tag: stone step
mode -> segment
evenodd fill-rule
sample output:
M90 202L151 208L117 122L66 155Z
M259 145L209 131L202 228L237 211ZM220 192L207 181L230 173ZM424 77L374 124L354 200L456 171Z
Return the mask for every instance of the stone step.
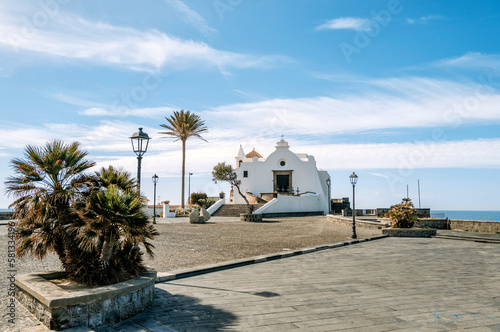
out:
M239 217L241 213L242 214L247 213L247 208L246 204L226 204L222 206L212 215L215 216L222 216ZM252 204L253 208L254 206L254 211L258 209L265 204Z

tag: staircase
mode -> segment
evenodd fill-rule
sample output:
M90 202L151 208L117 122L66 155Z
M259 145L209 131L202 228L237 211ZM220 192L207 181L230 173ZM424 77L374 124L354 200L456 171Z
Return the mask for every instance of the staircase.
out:
M239 217L241 213L242 214L247 213L247 205L245 204L224 204L211 216L224 217ZM265 204L252 204L252 205L255 211Z

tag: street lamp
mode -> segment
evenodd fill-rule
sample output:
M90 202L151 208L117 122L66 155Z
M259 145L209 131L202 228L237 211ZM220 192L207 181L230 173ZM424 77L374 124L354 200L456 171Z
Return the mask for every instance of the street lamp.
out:
M356 211L355 208L355 186L357 182L358 178L358 176L353 172L350 176L350 183L352 184L353 188L353 208L352 213L353 219L352 230L352 234L351 238L354 239L358 238L357 237L356 233L355 218Z
M148 145L150 139L148 135L141 130L144 128L139 128L139 131L135 133L130 137L133 149L133 150L137 156L138 161L137 182L137 190L140 195L140 184L141 164L142 156L146 153Z
M326 182L328 189L328 214L332 213L331 212L331 186L330 188L331 184L331 179L329 178L327 178Z
M191 204L190 189L190 178L192 174L193 176L193 173L189 172L188 181L188 199L190 206Z
M152 180L154 184L154 199L153 216L153 224L156 224L156 186L159 177L155 174L152 176Z

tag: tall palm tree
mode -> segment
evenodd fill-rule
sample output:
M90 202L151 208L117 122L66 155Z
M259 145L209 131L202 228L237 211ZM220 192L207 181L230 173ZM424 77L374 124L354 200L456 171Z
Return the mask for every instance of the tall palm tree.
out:
M182 186L181 203L182 209L184 209L185 181L185 165L186 143L187 139L191 137L197 137L205 141L207 141L201 137L201 134L209 130L205 127L204 121L197 115L188 111L182 110L180 111L174 111L174 114L167 118L168 124L161 124L160 126L168 130L164 132L160 132L160 134L164 134L177 139L175 141L181 140L182 144Z
M73 215L71 207L76 197L80 196L85 187L89 182L89 177L83 173L95 164L85 159L87 153L79 150L79 142L74 142L68 145L58 140L54 140L41 147L28 145L25 150L25 159L14 158L11 162L15 175L8 178L5 182L6 187L5 192L16 199L10 206L14 211L14 217L18 219L16 236L18 240L17 254L21 257L30 252L39 258L43 258L50 250L56 252L63 264L67 260L68 250L73 244L65 229L67 225L73 221Z

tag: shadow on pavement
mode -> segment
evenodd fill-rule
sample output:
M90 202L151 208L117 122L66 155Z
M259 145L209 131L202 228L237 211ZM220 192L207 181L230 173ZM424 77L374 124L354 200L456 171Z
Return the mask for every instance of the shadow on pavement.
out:
M152 319L161 324L169 327L178 331L190 330L196 328L211 331L226 330L236 321L237 317L233 314L210 305L201 305L199 299L192 297L181 295L173 295L163 289L155 288L155 299L153 305L148 311L148 318Z

